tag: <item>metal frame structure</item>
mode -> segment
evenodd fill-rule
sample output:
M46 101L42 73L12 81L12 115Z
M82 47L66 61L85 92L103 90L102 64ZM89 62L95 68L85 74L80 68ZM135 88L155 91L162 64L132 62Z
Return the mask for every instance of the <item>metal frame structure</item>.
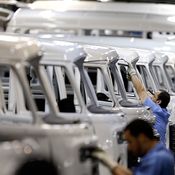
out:
M64 174L86 173L91 174L91 166L88 162L82 164L80 160L80 150L81 146L91 144L96 144L96 140L93 136L93 129L90 125L86 124L69 124L68 120L64 119L64 122L60 120L60 124L58 121L59 119L58 117L57 124L55 121L54 125L49 125L37 114L36 109L27 80L25 71L25 67L29 65L37 65L42 56L41 49L39 46L37 41L31 38L1 34L0 37L0 65L6 65L10 66L13 70L22 88L28 103L30 109L32 113L31 117L33 117L33 124L26 125L21 122L20 124L15 124L13 121L13 116L11 121L5 123L2 121L0 125L1 134L1 142L6 141L18 140L20 141L31 138L35 140L38 144L42 153L49 158L53 159L60 168L61 172ZM71 163L65 167L65 163L68 161ZM77 143L75 144L69 144L71 143ZM18 120L20 121L20 116Z

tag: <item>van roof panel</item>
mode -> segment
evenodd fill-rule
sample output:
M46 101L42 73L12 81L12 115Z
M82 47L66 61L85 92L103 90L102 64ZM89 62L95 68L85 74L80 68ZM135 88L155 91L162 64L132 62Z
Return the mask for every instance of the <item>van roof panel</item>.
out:
M92 12L84 11L61 11L63 12L52 10L30 9L22 8L17 10L12 19L8 25L9 27L28 28L33 29L31 28L50 29L93 29L93 28L100 29L106 29L106 26L108 26L108 29L117 30L145 31L170 31L174 32L174 23L167 20L169 16L168 14L163 15L157 14L159 15L153 14L146 14L142 12L141 13L122 11L115 12L91 11Z
M118 54L119 54L119 58L121 59L125 59L123 60L119 60L119 64L122 63L126 64L123 62L127 61L131 63L133 61L137 59L139 59L139 54L138 56L137 52L133 51L128 48L115 48Z
M168 60L167 64L173 64L174 66L175 62L175 53L170 52L166 52L164 53L168 56Z
M117 53L114 49L106 47L99 46L93 45L83 45L84 49L88 55L85 61L86 62L93 62L91 61L95 62L100 63L99 61L103 61L106 62L114 60L112 59L116 59L118 58L118 54Z
M35 39L27 37L18 36L14 36L2 33L0 35L0 63L4 64L8 64L25 61L30 61L30 59L37 58L40 54L41 56L41 49L38 42Z
M154 61L156 58L155 54L151 51L150 50L136 49L132 49L137 52L139 56L139 60L138 63L144 63L148 64Z
M169 58L168 57L166 54L162 53L155 53L156 57L156 58L153 63L154 64L159 64L157 65L167 63Z
M54 63L55 64L59 62L57 61L66 62L74 62L80 59L84 59L86 56L86 54L82 46L81 46L77 44L68 42L52 40L40 39L39 40L44 53L42 58L41 60L41 64L50 64Z

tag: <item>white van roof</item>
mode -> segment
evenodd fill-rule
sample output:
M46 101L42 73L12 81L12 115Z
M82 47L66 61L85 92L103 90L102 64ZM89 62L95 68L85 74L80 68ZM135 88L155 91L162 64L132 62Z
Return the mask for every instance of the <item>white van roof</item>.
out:
M68 36L59 34L47 33L45 34L40 34L39 36L44 38L57 38L58 40L62 40L74 42L85 43L95 44L112 46L119 47L132 48L136 48L152 50L166 52L174 52L175 50L175 42L171 41L158 41L147 39L132 38L126 37L110 37L104 36L106 37L100 36Z
M14 36L2 33L0 35L0 63L3 64L12 64L17 62L28 61L33 60L31 59L37 58L40 54L41 56L41 49L38 42L35 39L31 38L18 36Z
M0 4L7 5L16 5L18 7L28 7L30 6L26 3L17 1L18 0L0 0Z
M83 45L85 52L88 54L85 60L85 62L96 62L100 64L102 60L103 61L106 62L106 61L108 62L114 59L114 58L116 59L118 58L118 54L117 53L114 49L106 47L99 46L93 45Z
M148 64L152 62L156 59L156 57L154 53L148 50L138 49L132 49L137 52L139 56L139 59L138 64L141 64L139 63L143 64L146 63L144 64Z
M169 58L166 54L162 53L155 53L156 57L156 58L153 63L155 65L163 64L167 63Z
M174 66L175 62L175 53L169 52L164 53L168 56L168 59L167 64L173 64Z
M65 2L65 1L45 0L37 0L30 5L31 8L36 9L49 9L61 11L87 11L94 12L92 11L99 12L119 12L136 13L143 14L141 13L147 14L166 15L175 15L174 9L174 5L161 4L143 3L134 3L134 5L130 3L124 2L113 2L103 3L99 2L77 1Z
M11 28L12 27L26 29L45 29L50 28L48 29L61 28L62 24L64 23L60 21L63 20L64 20L64 18L63 18L65 15L61 13L49 10L34 10L26 8L21 8L16 11L8 24L7 32L9 27ZM66 20L65 18L65 23L66 22L69 22L69 20ZM73 18L70 15L71 19Z
M119 60L118 63L121 64L119 63L124 64L126 64L125 60L126 61L127 61L131 63L132 62L135 60L139 59L139 56L137 52L133 51L128 48L115 48L118 54L120 59L124 59L123 60Z
M128 30L127 29L139 31L139 30L144 31L174 31L175 24L170 21L171 17L175 15L174 8L175 6L173 5L140 3L134 3L134 5L130 3L124 2L120 2L116 3L112 2L105 3L95 2L71 2L47 1L35 1L31 7L37 9L37 8L42 9L49 9L56 10L64 12L73 11L84 12L84 17L91 17L93 22L94 28L98 28L102 25L109 28L118 29ZM86 18L86 20L80 22L82 26L87 25ZM98 20L100 16L103 20ZM93 17L96 16L96 18Z
M92 9L93 5L95 5L94 10L87 11L79 10L80 11L74 10L67 10L62 6L60 6L56 9L53 2L53 7L48 10L44 10L39 7L41 9L19 9L15 14L9 24L12 27L17 26L20 28L30 27L30 28L48 28L55 29L53 28L66 29L108 29L119 30L142 31L170 31L174 32L175 27L175 23L170 21L175 14L174 9L174 5L170 6L166 5L157 7L153 5L140 4L130 5L127 3L97 3L97 5L90 1L91 4L90 8L86 7L88 9ZM105 10L100 10L104 8Z
M41 46L44 52L43 56L40 63L43 64L55 64L59 62L57 61L66 62L74 62L80 59L84 59L86 56L87 55L84 50L80 45L68 42L60 41L45 40L39 39Z
M11 59L18 61L28 60L33 58L40 54L41 56L41 52L43 53L42 58L42 63L45 59L49 64L49 61L75 62L78 59L85 58L87 55L82 46L78 45L79 44L63 41L47 39L43 39L36 36L21 35L17 34L9 33L0 33L0 52L1 56L6 54L6 58L4 55L4 58Z

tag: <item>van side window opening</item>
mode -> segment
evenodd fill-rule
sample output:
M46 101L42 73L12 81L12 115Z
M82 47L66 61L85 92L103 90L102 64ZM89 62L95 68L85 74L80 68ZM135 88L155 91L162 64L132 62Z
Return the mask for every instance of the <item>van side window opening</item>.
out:
M9 82L10 84L9 79L10 81L9 76L9 67L5 66L0 66L0 83L2 87L2 95L5 97L2 97L5 103L5 106L8 110L8 106L9 92ZM2 103L2 98L1 101Z
M60 112L76 112L76 105L78 105L74 103L74 91L67 75L66 71L64 67L60 67L61 69L61 73L56 71L55 66L51 66L53 67L53 73L50 77L48 74L49 74L47 67L48 68L47 66L41 66L44 67L50 81L52 87L54 91L55 96ZM32 93L37 104L39 111L46 111L46 101L39 81L35 74L33 74L32 77L33 77L30 83L31 89L32 89ZM77 110L80 111L80 110L81 109ZM58 76L59 78L56 77ZM56 67L58 67L57 65ZM78 108L80 108L79 106Z
M4 95L5 102L6 104L7 109L8 107L8 99L9 95L8 97L9 91L9 68L6 66L1 66L0 69L0 75L1 83Z
M172 66L166 65L165 68L166 73L167 71L167 77L168 75L170 82L171 80L172 89L175 93L175 72Z
M53 75L54 81L52 82L56 82L54 84L54 88L55 92L57 95L57 100L60 111L61 112L76 112L80 113L81 111L81 106L80 106L78 101L76 97L73 85L72 85L68 75L67 72L66 68L62 66L56 66L58 69L58 67L61 68L61 74L57 72L57 76L56 74L56 70L55 70Z
M129 82L127 77L128 75L127 74L128 66L124 65L119 65L121 76L123 81L126 93L128 97L133 96L135 96L132 83L130 81Z
M16 114L18 113L17 108L17 103L20 104L20 108L19 106L18 109L24 112L28 111L27 101L26 100L24 95L23 90L19 81L14 72L10 72L11 68L7 66L3 66L1 67L0 76L0 82L2 86L3 94L5 102L5 104L7 111L14 113L12 114ZM29 84L30 83L30 79L31 80L29 75L30 70L29 68L25 68L27 79ZM1 102L2 104L2 100L1 98ZM17 102L21 101L20 102L20 103ZM2 99L2 96L1 97Z
M143 81L146 88L146 89L153 90L153 87L151 82L150 77L146 68L144 65L137 65L137 68L139 72L141 75Z
M46 98L45 96L39 80L36 74L31 67L30 71L31 72L27 74L28 76L28 81L30 85L32 94L37 106L38 111L43 111L43 112L47 111L46 102ZM46 67L43 66L41 67L45 67L44 68L46 72ZM47 78L49 78L48 76Z
M6 107L10 113L11 112L16 113L21 112L25 112L29 110L28 104L27 103L27 99L26 99L21 86L18 79L13 71L10 71L10 68L6 66L3 66L0 73L1 82L4 94ZM39 112L40 111L44 111L45 109L45 97L35 73L29 68L25 68L25 72L27 79L28 82L31 88L31 91L37 106ZM18 111L17 109L18 107Z
M97 93L97 69L95 68L91 68L90 67L86 68L86 69L90 78L91 82L92 83L96 93Z
M120 70L122 77L125 88L126 91L129 92L129 82L127 78L127 69L129 69L125 66L120 66Z
M161 70L162 69L158 66L153 66L153 69L156 76L159 84L159 88L162 89L166 89L166 87L163 76Z
M111 98L110 93L108 89L107 85L104 79L103 74L100 68L89 67L85 69L87 70L89 76L94 88L97 95L97 99L100 101L104 101L111 102Z
M117 95L121 94L119 92L119 88L115 79L109 67L110 73L110 74L112 81L114 89L115 94Z

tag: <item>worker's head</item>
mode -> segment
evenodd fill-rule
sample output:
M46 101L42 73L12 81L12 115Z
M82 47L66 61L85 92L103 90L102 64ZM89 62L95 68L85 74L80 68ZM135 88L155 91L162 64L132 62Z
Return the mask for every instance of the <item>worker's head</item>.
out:
M128 150L134 154L136 156L143 156L148 150L148 144L149 146L151 142L155 141L154 136L153 128L152 128L151 124L146 121L140 119L136 119L127 125L124 130L124 137L125 139L128 143Z
M161 108L166 108L168 105L170 101L170 95L167 91L161 90L154 93L149 92L151 91L148 92L152 95L150 95L152 99L155 103L159 104Z

